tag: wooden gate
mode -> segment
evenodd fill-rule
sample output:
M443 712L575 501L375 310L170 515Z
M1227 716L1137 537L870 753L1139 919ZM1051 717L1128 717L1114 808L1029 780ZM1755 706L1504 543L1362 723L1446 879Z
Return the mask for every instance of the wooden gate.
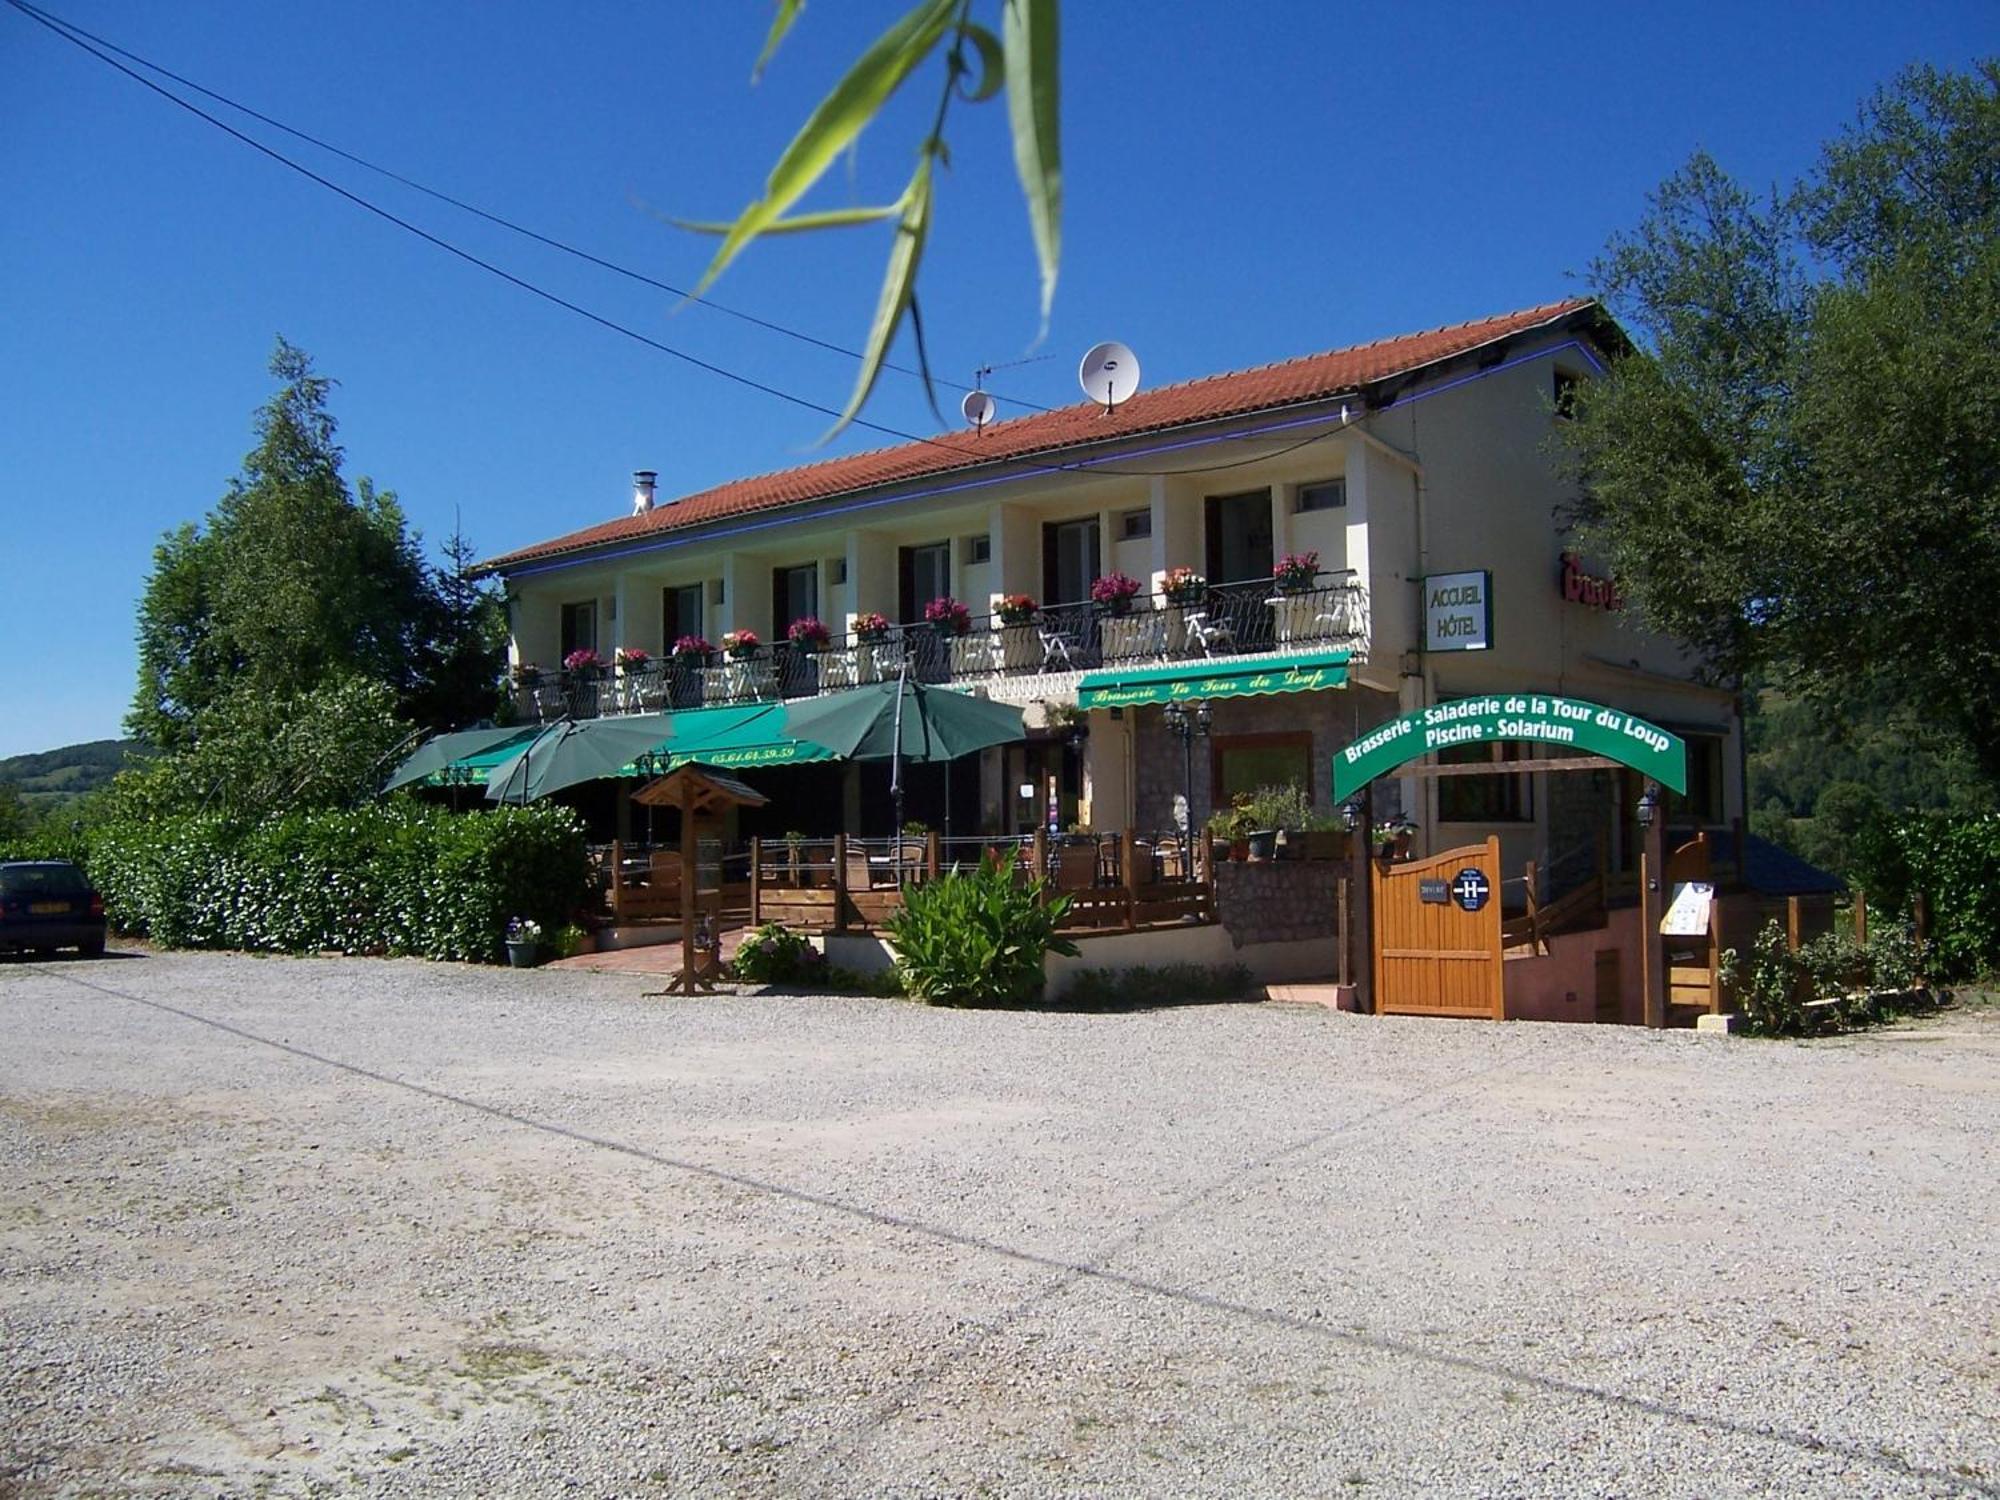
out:
M1377 1013L1504 1019L1499 840L1491 836L1483 845L1467 846L1401 865L1374 864L1374 994Z

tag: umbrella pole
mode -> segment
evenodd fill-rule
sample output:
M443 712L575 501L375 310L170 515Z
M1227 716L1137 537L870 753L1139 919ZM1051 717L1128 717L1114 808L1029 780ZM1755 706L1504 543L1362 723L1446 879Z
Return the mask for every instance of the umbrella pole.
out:
M905 641L900 661L893 729L892 750L892 797L894 825L891 831L892 837L900 836L903 826L904 795L902 781L901 733L905 695L907 690L908 648Z

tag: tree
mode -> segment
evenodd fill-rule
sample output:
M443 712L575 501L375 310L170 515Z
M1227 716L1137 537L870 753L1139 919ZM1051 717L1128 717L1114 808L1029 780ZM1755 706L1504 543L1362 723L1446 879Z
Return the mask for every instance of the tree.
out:
M462 555L447 579L427 567L395 497L364 478L349 492L327 400L332 382L314 373L307 355L280 339L270 367L283 384L256 420L259 441L223 498L201 525L186 524L162 541L139 609L140 680L128 726L170 754L197 744L211 717L245 694L276 705L327 684L356 680L385 686L398 713L443 725L490 714L500 659L482 590L465 580ZM473 678L487 670L484 700Z
M443 566L430 570L430 598L418 678L408 706L411 718L427 726L461 726L490 718L499 706L499 684L506 659L508 632L506 612L495 587L471 576L478 556L470 540L458 529L442 545Z
M951 164L944 126L954 101L978 105L1005 90L1016 169L1023 189L1040 270L1041 322L1046 331L1059 267L1062 182L1060 151L1059 0L999 0L999 35L972 19L973 0L920 0L867 48L810 116L773 167L763 191L733 220L716 224L674 220L679 227L719 236L722 241L694 293L699 298L742 250L759 236L814 231L894 221L895 237L855 386L827 439L846 427L865 404L905 315L910 319L927 391L930 377L916 292L919 269L933 218L938 167ZM945 65L930 129L917 148L915 167L902 193L887 205L792 213L842 153L850 152L884 105L942 46ZM776 16L753 72L753 83L773 57L803 8L803 0L778 0Z
M17 789L9 783L0 782L0 845L22 838L32 832L36 819Z
M1829 713L1858 697L1881 703L1902 731L1965 752L1988 789L2000 788L2000 636L1984 620L2000 566L2000 62L1985 62L1970 76L1913 68L1865 106L1855 127L1826 147L1812 180L1759 201L1702 154L1654 194L1648 216L1593 265L1593 280L1644 344L1583 390L1560 438L1583 495L1571 519L1583 545L1604 554L1638 617L1700 649L1715 672L1734 678L1757 672Z

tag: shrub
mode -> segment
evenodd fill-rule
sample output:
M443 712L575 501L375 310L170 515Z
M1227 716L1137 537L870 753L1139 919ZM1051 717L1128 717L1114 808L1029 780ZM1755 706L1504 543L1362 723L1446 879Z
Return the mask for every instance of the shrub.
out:
M1969 978L2000 969L2000 812L1977 815L1912 815L1865 830L1855 837L1854 874L1874 903L1901 915L1912 915L1915 898L1922 896L1930 916L1926 968L1940 978Z
M200 814L104 826L92 843L86 866L115 926L169 946L308 952L323 950L498 962L509 918L526 916L550 931L565 924L585 893L587 874L583 830L571 811L551 804L459 814L399 800L354 810L292 813L242 829L217 814Z
M1800 963L1788 947L1784 932L1774 919L1767 922L1756 939L1747 972L1739 974L1735 988L1747 1029L1754 1034L1768 1036L1798 1035L1804 1028L1805 1015L1799 997Z
M1044 988L1044 958L1049 951L1072 957L1078 949L1056 931L1070 904L1067 896L1044 901L1044 882L1017 886L1010 866L988 857L975 870L956 870L940 879L904 887L903 904L885 923L903 986L910 995L939 1006L1021 1006L1038 999Z
M1082 970L1071 974L1059 1001L1066 1010L1113 1011L1165 1004L1242 999L1253 992L1256 984L1248 968L1241 964L1208 966L1187 963L1156 967L1138 967L1122 970Z
M826 975L826 958L802 936L776 923L766 923L744 938L735 955L731 967L734 977L745 982L788 985L821 983Z
M1308 793L1296 783L1260 786L1250 795L1247 805L1249 828L1253 830L1280 829L1303 829L1312 815Z

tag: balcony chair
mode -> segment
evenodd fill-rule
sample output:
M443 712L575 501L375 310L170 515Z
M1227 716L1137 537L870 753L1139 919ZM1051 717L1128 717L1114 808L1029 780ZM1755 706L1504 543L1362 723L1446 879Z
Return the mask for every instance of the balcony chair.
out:
M1187 610L1182 618L1186 642L1191 651L1198 647L1203 656L1214 656L1220 651L1233 653L1237 648L1234 635L1228 624L1211 618L1206 608Z
M1075 670L1071 652L1071 640L1062 629L1044 625L1037 628L1043 655L1041 669L1045 673L1057 670L1055 663L1059 657L1062 671Z

